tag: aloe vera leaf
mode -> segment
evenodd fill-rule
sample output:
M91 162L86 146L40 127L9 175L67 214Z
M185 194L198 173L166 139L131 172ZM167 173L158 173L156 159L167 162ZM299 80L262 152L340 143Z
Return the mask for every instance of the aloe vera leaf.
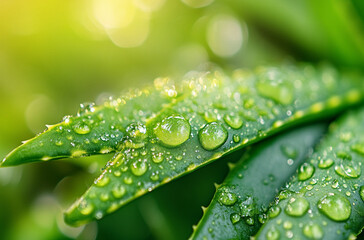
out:
M165 107L159 112L145 122L146 132L137 138L144 140L135 144L133 138L125 139L120 145L120 149L85 194L69 208L65 214L66 221L72 225L78 225L95 219L99 219L105 215L114 211L128 202L170 181L210 162L232 151L262 139L269 135L295 124L312 119L322 118L362 101L362 82L358 79L344 77L335 72L330 68L315 68L309 65L297 67L289 65L278 67L258 68L255 72L239 71L235 73L232 79L219 72L201 73L187 77L187 81L183 83L184 88L189 88L188 94L181 94L176 90L177 97L173 103Z
M196 227L190 239L241 239L243 235L247 238L256 234L259 229L266 218L266 211L273 200L277 192L288 182L290 177L294 174L297 168L306 158L309 152L318 141L327 128L326 124L316 124L305 126L282 134L254 146L247 152L243 156L239 161L232 169L222 184L218 187L209 207L204 209L204 213L202 218Z
M359 111L353 112L346 115L338 121L330 126L329 134L320 144L315 152L298 169L297 173L284 191L278 195L276 203L270 208L269 213L270 218L259 231L256 237L258 239L302 239L351 239L359 233L364 225L364 180L363 176L364 172L364 108Z
M136 89L125 94L120 98L108 101L98 107L93 104L82 104L76 116L66 116L62 122L54 125L47 125L47 130L32 139L23 142L23 144L16 148L3 159L1 166L11 166L30 162L41 161L45 161L62 158L73 157L79 157L97 154L103 154L116 151L119 143L127 135L126 130L131 123L143 121L147 118L151 117L154 112L158 112L165 104L169 104L172 99L161 89L157 91L156 87L150 87L140 91ZM152 103L149 99L153 99Z

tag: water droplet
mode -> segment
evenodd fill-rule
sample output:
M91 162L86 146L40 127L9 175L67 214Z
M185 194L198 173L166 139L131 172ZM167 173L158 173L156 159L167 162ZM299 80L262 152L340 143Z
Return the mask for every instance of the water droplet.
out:
M240 136L238 134L234 134L233 136L233 140L235 143L239 143L240 141Z
M329 218L335 221L344 221L348 219L350 217L351 213L351 205L349 201L346 197L343 196L338 194L330 193L325 196L321 199L319 201L317 205L318 209L325 215Z
M278 103L286 105L292 103L293 99L293 95L292 86L287 82L283 82L282 80L286 77L281 75L283 74L281 73L275 69L270 69L260 76L259 80L256 85L257 90L259 94L265 97L267 97L273 100Z
M203 148L207 150L213 150L219 147L224 144L228 136L228 133L224 127L220 124L216 122L212 122L205 125L199 132L199 140Z
M124 186L120 185L119 186L117 185L113 187L112 190L112 195L116 198L121 198L126 192L126 190Z
M81 116L85 114L90 112L94 112L95 110L94 105L95 107L95 103L91 103L87 102L88 103L84 103L80 104L80 107L77 113L77 116Z
M150 177L150 179L154 181L158 181L159 179L159 174L157 172L153 172Z
M135 148L140 148L144 146L145 144L145 140L148 136L147 131L147 129L145 125L140 123L132 123L126 128L127 140L126 142L125 140L126 147Z
M352 158L352 157L348 152L342 151L340 151L336 153L337 157L345 160L351 160Z
M280 234L279 230L274 227L272 227L267 231L266 236L267 240L276 240L280 239Z
M309 163L305 163L301 165L298 171L298 178L300 181L304 181L312 177L314 173L315 169L313 165Z
M293 147L289 145L282 145L281 148L282 153L287 157L293 159L295 159L296 158L298 154L297 150Z
M335 166L335 172L339 175L346 178L358 178L361 174L361 168L359 164L355 162L347 161L342 161L340 165Z
M90 203L89 203L85 200L84 200L79 204L78 208L81 214L86 215L88 215L92 213L94 209L94 206Z
M234 224L235 224L240 221L241 218L239 214L237 213L233 213L230 215L230 219L233 225Z
M100 196L100 200L104 202L108 201L109 199L109 195L106 193L102 193Z
M224 115L224 120L230 127L234 129L238 129L242 127L243 123L242 119L238 116L234 114Z
M230 206L235 204L238 199L236 195L232 192L231 192L230 188L224 186L220 188L218 192L218 202L223 205Z
M130 177L125 176L123 180L125 184L128 184L129 185L133 183L133 179Z
M357 153L358 153L363 156L364 156L364 143L359 143L355 144L351 146L351 150L352 150Z
M340 140L343 142L349 142L352 138L352 133L350 132L344 132L340 134Z
M364 186L361 186L359 192L361 198L364 202Z
M62 146L63 144L62 140L57 140L55 143L56 146Z
M320 159L319 164L318 162L318 167L322 169L325 169L331 167L334 163L334 161L330 158L326 158L328 159Z
M305 214L309 208L309 203L305 198L301 197L296 197L298 198L291 198L286 206L285 211L285 213L291 216L298 217L299 217Z
M310 239L316 239L314 240L322 239L324 234L321 228L318 224L312 223L308 224L306 224L303 229L303 234Z
M86 123L82 122L77 122L77 124L76 122L74 126L73 124L73 129L76 133L81 135L89 133L91 130L90 128Z
M254 202L252 197L248 197L243 201L239 204L241 216L246 217L250 217L254 216L254 215L257 211L256 206Z
M288 221L285 221L283 224L283 228L287 230L292 228L293 225L292 222Z
M97 179L95 181L96 186L101 187L105 186L110 182L110 178L109 177L104 175L99 175L101 176Z
M146 173L146 172L148 168L148 166L146 160L138 160L134 162L133 162L131 166L131 172L136 176L141 176Z
M152 161L155 163L159 163L163 161L164 159L163 153L153 153L152 156Z
M270 218L274 218L278 216L280 214L281 210L282 209L278 206L272 206L269 210L268 215Z
M160 123L158 123L154 130L156 137L166 146L171 147L175 147L180 145L189 139L191 129L190 125L186 119L181 116L172 115L163 119Z
M255 219L248 217L250 218L247 218L245 222L249 225L252 226L253 226L255 221L253 220Z

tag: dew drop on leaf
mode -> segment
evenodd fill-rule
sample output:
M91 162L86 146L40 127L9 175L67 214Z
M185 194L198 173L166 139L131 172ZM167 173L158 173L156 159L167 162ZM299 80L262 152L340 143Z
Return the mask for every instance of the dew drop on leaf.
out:
M223 186L218 191L218 202L223 205L230 206L235 204L238 199L236 195L232 192L231 191L229 187Z
M96 186L100 187L104 187L105 186L110 182L110 178L108 176L104 175L100 175L100 176L95 182Z
M326 216L331 219L335 221L344 221L348 219L350 217L351 213L351 205L349 201L346 197L343 196L338 194L330 193L325 196L321 199L319 201L317 205L318 209Z
M312 177L314 173L315 169L313 165L309 163L305 163L301 165L298 171L298 178L300 181L304 181Z
M228 114L224 116L224 120L228 126L229 124L229 126L234 129L238 129L242 127L243 123L242 119L238 116L233 114Z
M189 139L190 135L191 129L190 125L186 119L181 116L172 115L163 119L154 129L154 132L156 136L161 142L164 145L170 147L176 147L180 145Z
M287 230L292 229L293 224L291 224L293 223L289 221L285 221L283 224L283 228Z
M148 168L147 164L145 160L138 160L134 162L133 162L131 166L131 172L136 176L141 176L145 174Z
M298 198L291 198L286 206L285 211L285 213L291 216L298 217L302 216L306 213L309 208L309 203L305 198L301 197L296 197Z
M357 153L358 153L363 156L364 156L364 143L359 143L355 144L351 146L351 150L352 150Z
M318 165L319 168L324 169L331 167L334 163L334 161L330 158L326 158L328 159L320 159Z
M164 160L164 156L163 153L153 153L152 156L152 161L155 163L160 163Z
M239 214L237 213L233 213L230 215L230 219L233 225L234 224L235 224L240 221L241 218Z
M203 148L207 150L213 150L219 147L224 144L228 136L228 133L226 129L220 124L216 122L212 122L205 125L199 132L199 140Z
M86 215L88 215L92 213L94 209L94 206L86 201L87 200L83 200L79 205L78 207L81 214Z
M361 168L359 164L355 162L344 161L339 164L340 165L335 166L335 172L339 175L346 178L358 178L361 174Z
M281 210L282 209L278 206L272 206L269 210L268 215L270 218L274 218L278 216L280 214Z
M361 186L359 192L361 198L364 202L364 186Z
M112 189L112 195L116 198L121 198L126 192L126 190L124 186L120 185L115 185Z
M298 153L296 149L289 145L282 145L281 148L282 153L287 157L293 159L295 159L297 157Z
M323 231L319 225L315 223L309 223L311 224L306 224L303 229L303 234L310 239L314 239L317 240L322 239L324 235Z
M80 107L77 113L77 116L81 116L87 113L94 112L95 110L95 103L87 102L88 103L84 103L80 104Z
M266 239L269 240L276 240L280 239L280 234L279 230L274 227L272 227L267 231L266 235Z
M89 133L91 130L90 128L86 123L82 122L77 122L73 127L73 129L76 133L81 135Z

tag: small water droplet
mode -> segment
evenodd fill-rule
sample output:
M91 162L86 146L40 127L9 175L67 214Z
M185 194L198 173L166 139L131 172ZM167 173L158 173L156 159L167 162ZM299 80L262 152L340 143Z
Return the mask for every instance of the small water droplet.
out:
M91 130L89 126L84 122L77 122L77 124L76 122L74 126L73 124L73 129L76 133L81 135L86 134L88 134Z
M289 145L282 145L281 148L282 153L287 157L293 159L295 159L297 157L298 153L298 151L293 147Z
M94 209L94 208L93 204L89 203L85 200L84 200L79 204L78 208L81 214L86 215L88 215L92 213Z
M56 146L62 146L63 145L63 141L61 140L57 140L55 143Z
M223 205L230 206L235 204L238 199L235 193L231 192L230 188L225 186L222 186L218 191L218 202Z
M247 221L245 221L248 225L253 226L255 222L253 218L250 217L245 220Z
M291 198L286 206L285 211L285 213L291 216L299 217L302 216L308 211L309 207L309 203L305 198L301 197L296 197L298 198Z
M141 176L145 174L148 168L148 166L146 160L140 160L142 159L135 161L134 161L131 166L131 172L136 176Z
M145 144L145 140L148 136L147 131L147 129L145 125L140 123L131 123L126 129L127 139L125 142L126 147L135 148L140 148L144 146Z
M321 199L319 201L317 205L318 209L325 215L329 218L335 221L344 221L348 219L350 217L351 213L351 205L349 201L346 197L343 196L338 194L330 193L325 196Z
M105 186L110 182L110 178L109 177L104 175L100 175L100 177L99 178L95 180L95 185L99 187L103 187Z
M351 150L355 152L360 154L360 155L364 156L364 143L358 143L356 144L355 144L351 146Z
M190 136L191 129L190 125L186 119L181 116L176 115L172 115L163 119L160 123L158 123L154 130L156 137L160 140L163 145L170 147L176 147L180 145L188 140Z
M303 234L310 239L313 239L317 240L322 239L324 234L321 228L318 224L314 223L308 223L310 224L306 224L303 229Z
M274 227L272 227L267 231L266 236L267 240L276 240L280 239L280 234L279 230Z
M300 181L304 181L312 177L314 173L315 169L313 165L309 163L305 163L301 165L298 171L298 178Z
M234 129L238 129L242 127L243 123L242 119L238 116L234 114L229 114L224 116L224 120L230 127Z
M293 224L291 223L293 222L288 221L284 221L283 226L283 228L287 230L292 229Z
M233 225L234 224L235 224L240 221L241 217L238 213L233 213L230 215L230 219Z
M95 103L86 102L88 103L84 103L80 104L80 107L77 113L77 116L81 116L85 114L90 112L94 112L95 110Z
M352 158L352 157L348 152L342 151L338 151L336 154L338 158L340 158L344 160L351 160Z
M340 134L340 140L343 142L349 142L352 138L352 133L350 132L344 132Z
M152 161L155 163L160 163L164 160L164 156L163 153L153 153L152 156Z
M125 184L128 184L129 185L133 183L133 179L130 177L125 176L123 180Z
M268 215L270 218L274 218L278 216L280 214L281 210L282 209L278 206L272 206L269 210Z
M246 199L239 204L241 216L244 217L253 217L257 211L256 206L254 202L252 197L247 197Z
M121 198L126 192L126 190L124 186L120 185L115 185L112 189L112 195L116 198Z
M157 172L153 172L150 177L150 179L154 181L158 181L159 179L159 174Z
M238 134L234 134L233 136L233 140L235 143L239 143L241 138L240 137Z
M319 164L318 162L318 167L322 169L325 169L331 167L334 163L334 161L330 158L326 158L328 159L320 159Z
M212 150L216 149L225 143L226 140L228 136L228 133L224 127L220 124L216 122L212 122L205 125L199 132L199 140L203 148L207 150Z

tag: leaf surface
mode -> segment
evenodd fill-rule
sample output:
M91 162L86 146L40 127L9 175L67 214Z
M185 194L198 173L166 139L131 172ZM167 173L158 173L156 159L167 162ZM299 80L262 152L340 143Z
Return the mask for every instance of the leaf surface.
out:
M241 239L243 235L247 238L256 234L262 224L266 219L266 211L273 200L277 192L288 182L290 177L294 174L297 168L305 159L326 130L326 124L314 124L290 131L253 146L239 161L230 172L222 184L218 187L214 196L208 208L204 210L203 217L195 228L193 234L190 239Z
M114 157L107 165L100 176L81 198L66 211L65 218L69 224L79 225L95 219L99 219L130 201L168 182L210 162L236 149L241 148L292 125L309 120L327 117L361 101L363 96L361 91L363 83L358 79L341 75L331 68L323 67L315 68L309 65L298 66L286 65L278 67L261 67L254 71L242 70L236 71L231 78L218 71L188 74L180 87L169 87L166 92L172 97L172 101L150 117L136 123L129 129L130 134L123 138Z
M338 121L330 126L330 133L321 143L315 152L298 169L297 173L286 189L279 194L276 202L269 211L270 219L265 223L256 236L257 239L297 238L302 239L353 239L360 232L364 225L364 128L364 108L359 111L352 112L344 116Z

